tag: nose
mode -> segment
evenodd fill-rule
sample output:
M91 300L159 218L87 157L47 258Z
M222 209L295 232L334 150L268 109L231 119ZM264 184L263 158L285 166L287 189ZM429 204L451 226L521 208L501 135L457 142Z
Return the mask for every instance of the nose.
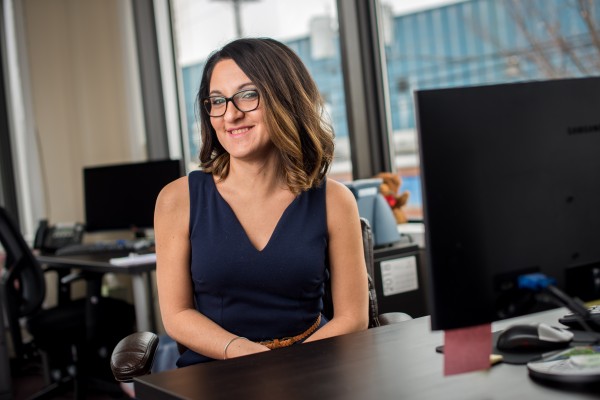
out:
M227 106L224 116L223 116L225 120L229 121L236 120L243 117L245 113L239 110L238 109L233 102L233 100L229 100Z

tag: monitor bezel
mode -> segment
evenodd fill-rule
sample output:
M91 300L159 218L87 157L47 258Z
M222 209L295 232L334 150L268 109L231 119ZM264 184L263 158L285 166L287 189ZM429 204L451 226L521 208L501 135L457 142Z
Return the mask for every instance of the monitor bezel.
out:
M524 293L513 286L517 276L527 272L542 272L555 278L559 287L577 297L576 288L569 287L568 273L576 267L597 265L600 260L600 246L595 247L589 234L600 233L600 158L593 153L600 145L600 77L592 77L414 91L419 143L429 285L429 300L432 329L451 329L480 324L537 311L542 308L534 294ZM530 157L530 170L519 173L507 161L526 164ZM515 207L520 200L523 212ZM546 249L548 256L541 254Z
M88 166L84 167L82 172L83 182L84 209L86 232L94 232L128 230L137 233L153 228L154 203L159 192L167 184L185 174L181 160L162 159L146 161ZM128 222L122 214L124 204L132 217Z

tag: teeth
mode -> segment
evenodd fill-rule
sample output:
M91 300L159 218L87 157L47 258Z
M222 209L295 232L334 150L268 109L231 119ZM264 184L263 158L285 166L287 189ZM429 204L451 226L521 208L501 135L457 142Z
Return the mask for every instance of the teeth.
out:
M234 134L240 134L245 132L248 131L248 128L242 128L240 129L235 129L230 131L230 134L236 135Z

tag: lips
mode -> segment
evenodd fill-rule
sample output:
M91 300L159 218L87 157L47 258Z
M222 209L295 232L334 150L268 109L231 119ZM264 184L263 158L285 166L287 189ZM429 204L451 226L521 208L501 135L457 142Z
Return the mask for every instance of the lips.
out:
M245 133L249 131L250 129L250 127L241 127L243 128L239 128L227 130L228 134L235 136L236 135L240 135Z

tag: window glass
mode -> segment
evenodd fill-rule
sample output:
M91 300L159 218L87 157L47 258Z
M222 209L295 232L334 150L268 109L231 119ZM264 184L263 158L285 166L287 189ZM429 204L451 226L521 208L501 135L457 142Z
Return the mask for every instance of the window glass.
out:
M600 75L600 1L592 0L380 0L380 30L385 46L385 64L387 68L395 166L403 182L400 192L409 191L410 195L407 213L414 219L422 218L418 152L413 101L413 90L532 80L541 80Z
M330 174L332 178L343 181L351 179L352 175L339 44L336 1L331 0L172 0L174 33L178 67L180 72L185 116L184 124L187 131L184 138L189 169L197 167L200 142L199 127L194 108L196 95L205 61L211 52L238 37L271 37L285 43L300 56L315 80L326 103L326 107L336 135L336 151Z

